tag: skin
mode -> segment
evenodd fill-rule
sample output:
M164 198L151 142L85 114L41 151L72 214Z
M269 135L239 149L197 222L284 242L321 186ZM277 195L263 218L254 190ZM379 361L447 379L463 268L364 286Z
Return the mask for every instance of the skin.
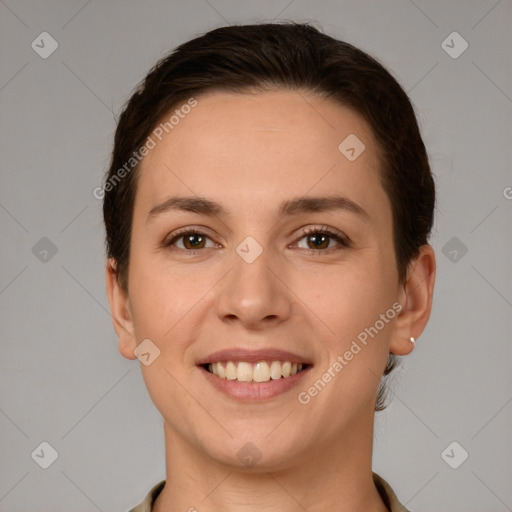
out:
M415 348L408 338L420 336L430 315L435 274L435 257L431 246L423 246L417 259L410 263L406 283L399 284L392 238L391 203L380 183L377 146L369 126L353 111L311 93L278 90L256 94L209 93L197 97L198 105L146 156L141 166L133 219L128 294L120 287L109 260L106 265L107 291L121 355L133 360L135 347L148 337L162 352L152 364L140 367L151 398L163 417L166 447L167 482L153 509L157 511L262 511L379 511L387 510L372 481L371 469L374 411L380 376L385 368L388 352L404 356ZM313 361L313 367L298 387L262 403L239 403L213 388L195 363L215 351L233 347L253 349L276 348L291 351ZM311 387L364 329L372 325L397 301L403 308L306 406L298 402L297 394ZM351 199L367 212L368 218L346 210L303 213L280 218L276 210L282 201L305 196L331 196L335 194ZM229 216L210 216L184 211L170 211L148 218L149 211L172 195L204 197L223 204ZM352 241L346 248L331 237L317 249L314 236L304 235L305 227L337 229ZM194 254L183 235L169 248L162 243L180 228L198 228L205 236ZM367 147L352 163L337 148L349 134L355 134ZM237 254L236 247L250 235L264 250L250 265ZM236 454L248 441L257 447L262 457L253 467L246 467Z

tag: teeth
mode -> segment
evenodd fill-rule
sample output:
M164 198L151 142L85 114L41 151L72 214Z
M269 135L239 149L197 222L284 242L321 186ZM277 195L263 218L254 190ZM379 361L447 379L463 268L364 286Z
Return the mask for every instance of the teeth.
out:
M237 377L237 367L233 362L229 361L226 365L226 369L225 374L226 372L226 378L229 380L235 380Z
M274 380L281 378L282 371L281 368L281 363L278 361L274 361L271 363L270 370L271 378Z
M252 365L248 363L244 362L239 362L238 365L236 376L237 380L243 382L248 382L252 381L253 374Z
M267 362L260 362L255 365L253 370L251 366L251 371L252 379L256 382L265 382L269 381L271 377L270 368Z
M240 382L267 382L270 380L276 380L282 377L286 378L303 370L304 366L303 364L292 363L288 361L273 361L271 362L263 361L253 364L246 362L237 362L228 361L223 363L221 362L212 363L208 365L208 371L219 377L229 380L236 380Z

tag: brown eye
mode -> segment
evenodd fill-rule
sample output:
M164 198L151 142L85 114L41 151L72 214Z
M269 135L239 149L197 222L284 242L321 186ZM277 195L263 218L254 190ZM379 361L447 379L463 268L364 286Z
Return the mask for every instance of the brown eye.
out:
M176 234L162 244L165 247L170 247L174 249L190 252L195 250L208 248L206 244L210 238L202 232L188 230ZM210 247L214 247L213 243Z
M298 247L303 248L316 252L326 252L332 249L336 249L336 244L342 248L350 246L348 238L344 236L341 232L334 231L329 228L326 227L322 228L315 228L306 230L300 240L306 239L307 247ZM331 245L334 240L335 244Z
M205 237L198 233L189 233L191 234L182 235L181 237L183 241L185 248L190 249L195 249L204 247Z
M324 249L328 248L329 244L329 240L331 237L321 233L314 233L316 234L307 235L308 240L309 238L308 244L310 248L317 249Z

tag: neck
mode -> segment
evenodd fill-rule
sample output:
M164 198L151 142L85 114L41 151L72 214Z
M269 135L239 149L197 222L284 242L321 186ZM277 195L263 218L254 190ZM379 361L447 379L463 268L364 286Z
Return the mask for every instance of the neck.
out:
M386 512L386 508L373 482L371 465L373 430L373 414L370 421L365 422L366 428L359 424L353 427L351 436L340 434L334 442L330 439L300 453L292 463L274 467L270 470L230 466L217 461L198 446L192 446L166 423L164 427L165 435L167 476L166 485L154 504L153 512L197 511L202 512L252 512L256 510L266 512L291 512L301 508L310 512L330 511L343 512Z

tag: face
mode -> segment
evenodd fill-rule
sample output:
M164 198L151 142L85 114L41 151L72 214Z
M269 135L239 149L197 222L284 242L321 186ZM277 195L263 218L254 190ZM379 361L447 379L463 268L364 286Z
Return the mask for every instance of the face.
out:
M303 92L277 91L260 94L210 93L197 97L197 105L164 136L142 161L134 209L126 307L126 332L120 335L121 353L132 359L135 347L147 338L161 353L150 365L140 365L150 395L163 417L167 430L199 454L227 464L242 466L245 452L261 454L260 465L274 468L308 460L323 450L352 438L373 419L376 392L396 331L398 312L405 296L398 280L392 233L392 212L389 200L380 182L377 146L369 127L358 114L327 99ZM229 378L212 374L202 365L219 362ZM285 378L290 366L272 361L296 363L290 369L303 371Z

